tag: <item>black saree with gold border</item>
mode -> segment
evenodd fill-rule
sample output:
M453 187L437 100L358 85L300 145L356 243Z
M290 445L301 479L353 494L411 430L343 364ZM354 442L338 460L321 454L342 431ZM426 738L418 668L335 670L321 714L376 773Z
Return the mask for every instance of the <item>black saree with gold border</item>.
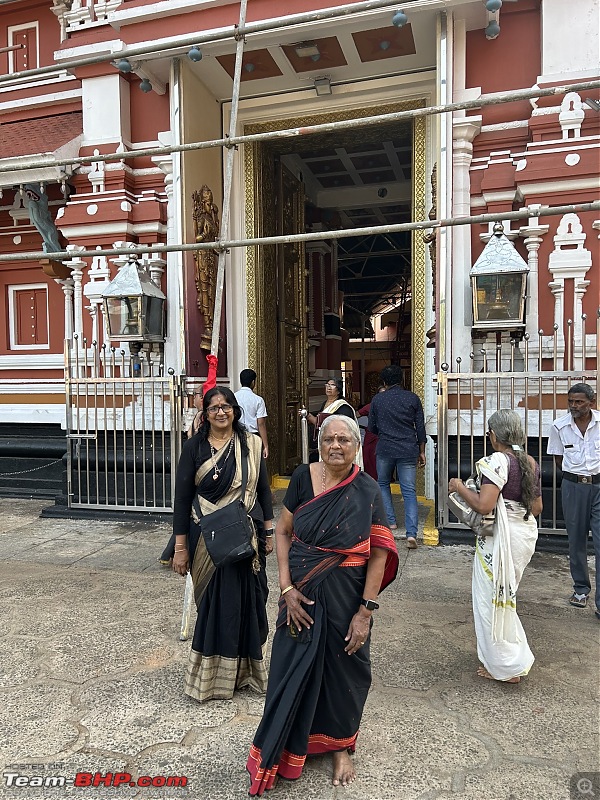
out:
M267 597L265 540L261 512L254 520L258 535L256 556L215 568L208 556L197 520L192 516L189 525L188 542L192 565L191 569L198 613L185 678L184 693L199 701L231 698L235 690L246 686L263 693L268 682L263 650L269 632L265 606ZM238 498L241 493L240 443L236 438L234 451L227 457L224 447L216 459L218 471L213 468L208 442L203 442L197 450L195 482L202 509L210 510ZM254 466L249 481L248 508L256 496L257 476L263 467L260 441L248 436L250 466Z

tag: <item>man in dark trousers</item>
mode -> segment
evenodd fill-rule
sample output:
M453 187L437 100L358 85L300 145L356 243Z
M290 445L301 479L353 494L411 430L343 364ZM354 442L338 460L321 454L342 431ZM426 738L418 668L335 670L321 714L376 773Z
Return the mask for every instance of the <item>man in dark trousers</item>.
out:
M590 529L595 555L596 579L595 595L596 615L600 620L600 412L594 409L595 393L589 384L579 383L570 387L567 395L568 413L555 420L550 430L547 450L548 454L553 455L558 468L562 471L561 495L563 513L568 536L570 569L573 582L573 593L569 601L573 607L586 608L591 588L587 559L587 544Z
M391 496L390 485L395 468L404 504L407 547L412 550L417 548L418 512L416 493L416 482L417 466L424 466L426 462L425 453L426 438L423 408L418 395L402 388L403 372L399 366L388 366L382 370L380 378L385 390L374 397L370 405L368 429L379 437L376 452L376 460L378 480L390 526L394 532L398 529Z

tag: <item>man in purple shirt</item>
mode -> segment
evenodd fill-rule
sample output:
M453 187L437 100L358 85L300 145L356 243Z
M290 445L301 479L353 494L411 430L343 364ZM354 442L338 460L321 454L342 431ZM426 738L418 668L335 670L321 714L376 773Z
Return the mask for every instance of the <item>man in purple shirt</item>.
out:
M390 484L395 467L404 503L407 548L413 549L417 548L418 512L416 493L416 480L417 466L424 466L426 462L425 453L426 436L422 403L417 395L402 388L403 372L399 366L388 366L381 371L380 379L386 390L372 398L369 414L368 430L379 436L376 453L378 480L390 526L394 532L398 529L391 496Z

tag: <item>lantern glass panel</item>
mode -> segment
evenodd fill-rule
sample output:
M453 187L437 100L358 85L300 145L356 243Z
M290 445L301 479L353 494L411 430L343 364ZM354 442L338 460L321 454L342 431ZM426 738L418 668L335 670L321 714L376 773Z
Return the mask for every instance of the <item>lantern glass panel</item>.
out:
M476 301L474 305L476 309L476 323L507 322L523 322L524 273L514 274L507 274L488 274L476 276L475 283Z
M151 337L157 337L164 338L164 314L163 310L164 304L164 299L156 297L146 296L143 298L144 304L144 331L144 338Z
M140 337L141 333L141 316L140 297L107 297L106 304L108 318L109 330L111 336L133 336Z

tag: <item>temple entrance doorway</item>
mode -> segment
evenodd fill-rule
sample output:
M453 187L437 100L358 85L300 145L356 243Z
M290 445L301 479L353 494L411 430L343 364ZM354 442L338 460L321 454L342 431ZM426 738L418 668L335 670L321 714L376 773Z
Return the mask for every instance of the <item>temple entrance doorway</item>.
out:
M426 247L421 233L391 232L370 233L366 229L345 237L254 248L247 253L248 305L253 309L248 332L249 362L258 372L260 389L268 404L273 456L280 474L289 474L302 457L298 411L304 403L314 412L323 398L325 381L332 376L344 378L346 395L357 408L369 402L376 390L379 372L387 364L400 364L405 372L405 385L423 396L425 363ZM253 199L247 206L247 230L250 235L261 236L369 228L425 218L425 120L409 121L308 136L299 147L297 139L258 143L246 149L246 175L252 181ZM294 127L296 120L284 120L262 126L246 126L245 133ZM330 120L333 115L302 120L305 124ZM431 305L432 286L426 287Z

